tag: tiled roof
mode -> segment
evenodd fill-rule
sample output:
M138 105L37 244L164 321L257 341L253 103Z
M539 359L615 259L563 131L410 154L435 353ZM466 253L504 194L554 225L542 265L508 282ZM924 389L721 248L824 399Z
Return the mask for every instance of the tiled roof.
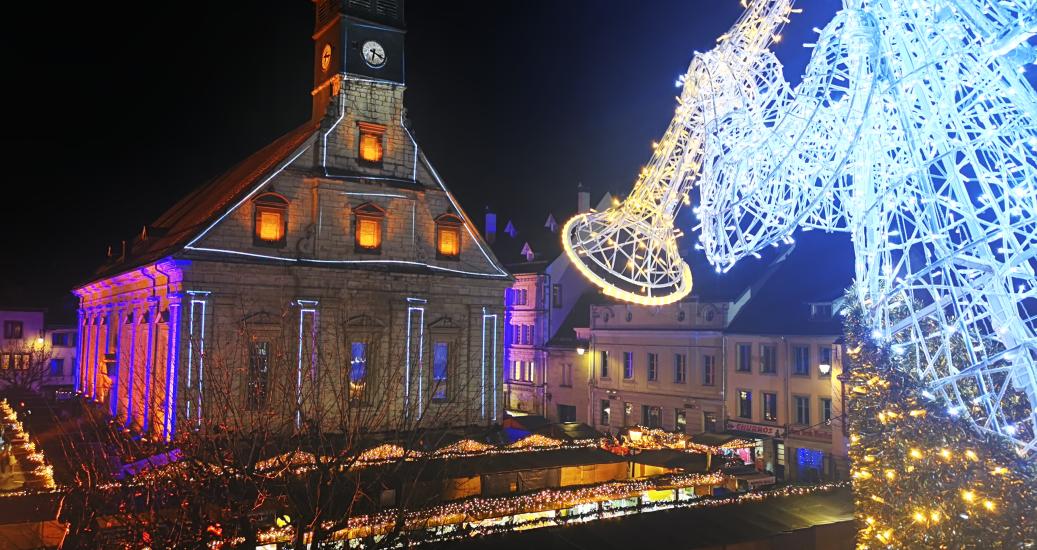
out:
M254 153L221 176L199 187L175 204L151 224L147 226L147 240L139 236L127 245L127 255L123 260L103 264L95 273L93 280L108 277L154 261L178 251L213 221L225 212L263 176L267 174L303 144L319 127L319 119L302 125Z

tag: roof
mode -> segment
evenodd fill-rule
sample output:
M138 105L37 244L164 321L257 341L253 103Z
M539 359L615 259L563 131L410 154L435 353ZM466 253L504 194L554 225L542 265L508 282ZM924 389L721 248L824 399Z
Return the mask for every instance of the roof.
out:
M377 478L379 468L398 468L395 473L404 479L441 479L465 477L472 477L489 474L585 465L621 463L629 461L629 457L621 457L597 448L545 450L514 453L490 454L468 457L441 458L397 463L378 468L367 468L364 472Z
M655 449L642 451L630 457L631 462L667 468L679 468L687 472L698 473L707 472L707 456L703 453L693 453L677 449Z
M832 541L828 547L818 544L816 548L852 548L855 531L853 495L848 487L834 491L745 502L734 505L704 506L629 515L621 518L581 523L572 522L561 526L510 532L431 546L459 550L489 549L500 550L539 548L560 548L606 550L627 550L631 548L678 548L686 550L696 548L815 548L808 541ZM820 525L828 525L825 531L790 533Z
M604 303L606 299L596 288L591 288L582 294L577 300L553 336L547 343L548 347L572 346L578 343L575 332L575 328L589 327L591 306L600 303Z
M783 254L774 260L769 275L751 289L752 296L728 326L725 332L751 334L842 335L841 318L837 315L822 319L811 318L810 304L832 302L841 298L854 279L854 252L846 236L809 232L797 235L795 244L783 250Z
M536 433L564 441L569 441L591 439L602 439L604 435L586 423L570 422L564 423L554 423L543 426L535 430Z
M127 253L125 259L104 264L96 271L92 280L105 278L157 260L178 251L207 226L230 208L237 200L248 192L256 181L265 175L307 141L319 127L319 118L303 124L254 153L219 177L199 187L175 204L151 224L146 227L147 239L142 239L140 235L127 245Z

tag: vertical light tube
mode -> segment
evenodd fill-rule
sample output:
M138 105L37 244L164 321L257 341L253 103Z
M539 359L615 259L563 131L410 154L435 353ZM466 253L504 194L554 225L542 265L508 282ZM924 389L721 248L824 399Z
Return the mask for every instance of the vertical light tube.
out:
M304 327L305 317L307 313L313 315L313 325L311 337L311 346L315 339L316 323L316 307L319 302L310 300L297 300L296 302L300 307L298 333L297 372L296 403L296 430L301 429L301 414L303 395L303 375ZM315 367L315 345L311 355L311 369Z
M412 351L413 313L417 310L419 317L419 332L418 367L418 407L419 413L423 405L421 365L422 359L424 316L424 307L409 305L407 312L407 324L405 366L404 397L404 414L410 417L410 386L412 367ZM424 299L411 297L407 298L409 304L419 303L423 304L428 302Z
M493 343L491 368L493 412L492 417L493 421L496 422L498 409L497 398L497 346L497 314L492 315L493 321Z

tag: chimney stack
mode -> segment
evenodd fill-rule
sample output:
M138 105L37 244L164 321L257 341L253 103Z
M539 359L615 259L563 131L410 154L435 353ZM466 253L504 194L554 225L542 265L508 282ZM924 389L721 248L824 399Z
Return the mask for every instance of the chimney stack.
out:
M496 216L487 206L485 217L484 238L488 244L492 244L495 242L496 234Z
M590 211L590 193L584 190L582 184L578 184L578 200L577 213L584 213Z

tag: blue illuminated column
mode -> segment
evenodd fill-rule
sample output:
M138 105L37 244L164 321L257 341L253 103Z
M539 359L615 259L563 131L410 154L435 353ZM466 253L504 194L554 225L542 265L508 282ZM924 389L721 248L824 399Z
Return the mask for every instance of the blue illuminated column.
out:
M139 305L134 305L132 315L130 343L129 348L130 352L128 362L128 374L126 396L127 401L126 410L126 418L124 424L125 427L130 427L132 423L135 393L134 389L135 383L135 372L137 356L136 353L138 340L137 339L137 327L142 320L142 312Z
M180 337L180 323L181 295L172 293L168 297L169 318L168 325L166 385L164 411L163 440L171 441L174 435L175 425L175 414L176 392L178 386L176 382L179 359Z
M114 335L108 335L108 342L114 342L114 351L116 359L114 365L114 369L109 369L108 375L112 382L109 391L109 411L112 417L116 418L118 413L119 391L119 385L121 377L121 370L123 366L122 343L122 330L124 310L124 305L120 303L111 313L109 330L114 331Z
M142 402L142 420L141 427L142 431L148 431L151 409L151 388L155 359L155 354L157 343L155 336L158 317L159 298L153 297L148 299L148 319L149 325L148 329L146 358L144 370L144 392Z
M82 391L84 385L81 379L83 369L82 367L84 358L83 355L83 340L86 332L85 315L84 309L80 308L77 311L77 327L78 327L76 339L76 359L74 365L74 389L76 393Z

